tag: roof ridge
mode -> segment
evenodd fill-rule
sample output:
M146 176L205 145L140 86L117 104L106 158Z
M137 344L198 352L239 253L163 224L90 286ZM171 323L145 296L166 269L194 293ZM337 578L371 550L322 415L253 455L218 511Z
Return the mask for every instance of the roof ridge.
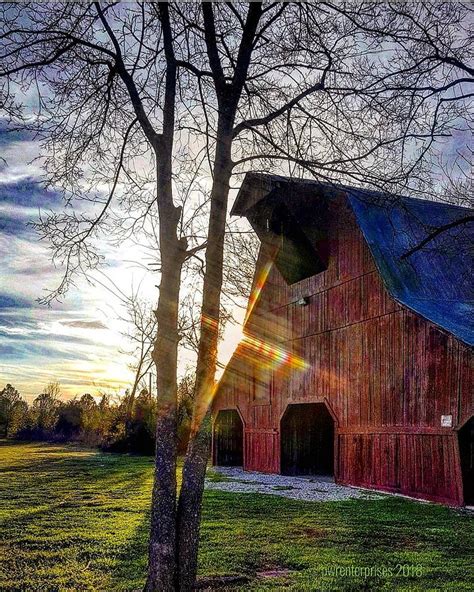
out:
M253 172L251 171L246 173L245 177L231 211L234 211L244 184L249 182L252 178L257 178L285 183L291 183L305 185L317 185L321 187L327 187L338 190L348 192L359 192L379 198L390 196L392 198L413 201L421 203L437 204L441 206L458 209L463 211L474 212L474 208L449 202L395 193L388 191L377 190L360 186L353 186L328 180L311 179L291 177L269 173Z

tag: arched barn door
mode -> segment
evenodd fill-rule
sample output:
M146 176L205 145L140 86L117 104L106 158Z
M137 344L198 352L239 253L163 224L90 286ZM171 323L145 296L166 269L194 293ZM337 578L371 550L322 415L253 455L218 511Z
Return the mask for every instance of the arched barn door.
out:
M321 403L310 403L306 404L292 404L288 406L281 420L281 473L287 475L334 475L334 421L325 404Z
M474 505L474 417L470 417L472 418L460 429L458 434L463 484L464 501L465 505Z
M220 410L214 424L213 444L214 456L214 464L220 466L243 466L243 424L239 414L236 410Z

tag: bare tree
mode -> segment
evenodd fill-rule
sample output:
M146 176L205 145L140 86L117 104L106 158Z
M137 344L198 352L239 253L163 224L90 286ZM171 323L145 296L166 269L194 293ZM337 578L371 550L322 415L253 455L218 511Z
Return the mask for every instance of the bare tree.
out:
M174 588L176 576L176 531L175 527L176 473L177 324L181 267L186 257L187 243L178 237L178 226L182 210L173 203L172 168L173 141L175 131L176 63L173 46L168 4L138 4L124 11L112 4L94 4L33 6L3 5L2 49L5 108L12 118L19 115L10 84L14 78L18 85L36 83L38 90L37 119L31 127L43 135L46 151L50 151L44 162L50 183L65 189L69 202L82 196L94 206L72 215L52 214L39 226L45 236L52 240L53 254L64 265L65 275L55 295L62 295L68 288L73 271L96 266L97 255L90 243L109 222L109 208L115 197L125 203L127 196L118 196L120 175L130 176L131 162L126 169L126 160L143 156L143 150L137 146L136 128L147 141L147 156L154 162L156 187L153 199L147 201L147 207L155 207L158 213L161 262L161 281L156 316L159 327L152 354L157 370L158 405L156 459L157 475L153 492L153 509L150 542L150 566L147 588L151 590L170 590ZM107 171L104 180L109 188L104 197L96 190L101 168ZM95 154L86 173L81 170L84 160L91 153ZM110 146L116 141L120 149L109 157ZM147 80L151 72L158 72L153 81ZM150 46L147 39L157 39ZM127 41L134 45L131 52Z
M53 296L64 295L75 272L95 268L100 262L97 239L114 233L118 240L150 232L159 244L160 290L156 313L158 327L152 354L157 372L158 412L155 481L153 496L147 590L192 590L196 577L200 513L205 471L209 453L209 406L214 389L221 311L227 209L232 176L244 173L248 168L348 182L390 191L419 190L420 167L440 137L448 136L462 118L471 95L472 73L467 21L470 8L462 3L279 3L164 3L28 5L2 5L1 52L2 103L13 124L30 130L43 140L44 165L48 183L64 190L67 203L77 206L72 212L51 213L37 227L51 243L53 258L64 265L65 277ZM179 335L179 305L182 270L200 259L203 275L192 432L185 462L181 492L177 502L176 467L177 359ZM36 118L22 116L18 98L28 85L37 89Z
M61 394L61 390L60 383L57 381L50 381L46 386L43 392L50 397L54 399L58 399L59 398Z
M140 300L138 294L134 293L126 300L126 316L121 319L126 322L128 328L124 335L132 343L132 350L127 352L132 357L134 361L131 365L131 369L134 373L134 378L128 401L128 414L130 415L133 409L133 405L138 388L154 364L151 354L153 349L154 341L157 330L157 322L151 305L144 301Z

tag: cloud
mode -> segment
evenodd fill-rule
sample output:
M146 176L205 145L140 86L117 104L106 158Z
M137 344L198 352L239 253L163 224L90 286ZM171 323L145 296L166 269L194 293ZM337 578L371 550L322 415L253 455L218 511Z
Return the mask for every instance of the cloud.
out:
M26 141L30 141L34 140L34 136L33 132L23 129L16 128L11 123L4 119L0 118L0 147L4 149L12 144L21 142Z
M76 328L93 329L107 329L106 325L100 321L87 321L78 320L74 321L70 321L62 322L63 325Z
M12 180L4 177L0 184L0 204L9 204L12 206L11 213L13 215L21 211L20 208L23 207L35 208L30 212L38 214L38 208L42 207L47 208L54 208L61 204L62 200L62 193L49 189L45 189L38 180L30 176L26 176L20 179Z
M36 141L17 141L13 142L8 142L2 146L2 161L0 161L0 184L5 184L16 183L30 179L39 179L42 174L39 161L35 161L39 155L39 143ZM5 137L5 132L0 134L1 137Z
M0 210L1 215L0 222L0 233L7 235L18 236L24 233L28 233L28 229L23 221L17 217L11 216L2 212L1 211L1 205Z
M129 359L125 354L118 352L119 335L116 330L107 329L102 321L84 320L84 309L72 311L43 307L36 308L0 308L0 384L9 382L15 385L28 400L32 400L49 381L60 380L63 394L67 397L83 393L85 389L90 392L99 389L123 389L129 384L131 377L128 367ZM100 340L92 336L91 325L102 330Z
M0 309L18 309L25 308L29 303L27 300L19 296L2 293L0 293Z
M30 400L39 393L47 382L59 379L65 396L100 388L112 389L125 388L131 383L130 357L122 352L131 348L123 336L124 328L117 310L119 303L99 281L87 283L78 277L63 302L53 302L51 307L43 307L36 301L49 289L57 287L64 272L59 261L56 268L51 261L51 252L47 243L38 240L38 236L29 223L38 219L39 210L58 211L66 207L61 192L44 189L40 182L41 171L38 162L31 162L38 154L38 144L26 135L4 132L0 118L0 151L7 164L0 163L0 335L0 385L10 381ZM119 246L108 244L105 239L101 245L107 262L107 272L118 287L126 293L132 285L139 285L144 293L154 292L155 278L149 278L151 287L141 283L144 271L135 269L130 261L142 259L130 245L124 243ZM87 211L89 201L81 204L81 212Z
M50 364L54 360L72 360L76 361L81 360L89 361L89 356L76 350L72 351L60 348L57 340L50 345L47 341L36 343L27 340L23 337L19 340L13 340L10 335L7 343L1 343L2 336L0 333L0 358L4 361L12 361L17 365L23 360L37 360L38 365Z
M63 352L67 349L76 345L86 345L88 353L81 357L88 360L91 348L95 346L94 342L90 339L84 337L71 335L52 335L50 331L38 329L36 326L34 329L25 330L20 327L12 328L4 328L0 327L0 345L5 338L10 342L23 342L27 345L33 341L54 344L54 348L50 347L48 351L56 351Z
M40 208L44 208L50 211L58 207L61 202L61 196L58 192L44 190L37 181L29 178L13 183L0 183L0 243L4 258L4 262L11 263L13 259L16 264L24 265L30 258L26 252L24 257L20 257L20 250L34 252L34 258L38 264L38 250L42 250L46 254L46 245L38 246L38 236L31 224L39 219ZM12 243L16 240L27 241L22 245L16 245ZM51 269L49 258L45 256L44 261L49 263Z

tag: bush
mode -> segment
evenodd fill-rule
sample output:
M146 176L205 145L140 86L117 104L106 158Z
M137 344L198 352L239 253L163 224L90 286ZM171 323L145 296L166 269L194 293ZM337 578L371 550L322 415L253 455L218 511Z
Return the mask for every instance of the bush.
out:
M156 401L145 388L134 398L128 391L119 402L113 403L108 395L103 395L98 403L94 397L88 393L68 401L60 401L60 389L58 383L52 383L28 406L12 385L7 385L0 393L0 435L26 440L46 440L60 442L75 441L91 446L99 446L105 451L134 453L144 455L154 455L157 407ZM193 402L194 379L188 374L179 384L178 393L178 453L185 453L190 431Z

